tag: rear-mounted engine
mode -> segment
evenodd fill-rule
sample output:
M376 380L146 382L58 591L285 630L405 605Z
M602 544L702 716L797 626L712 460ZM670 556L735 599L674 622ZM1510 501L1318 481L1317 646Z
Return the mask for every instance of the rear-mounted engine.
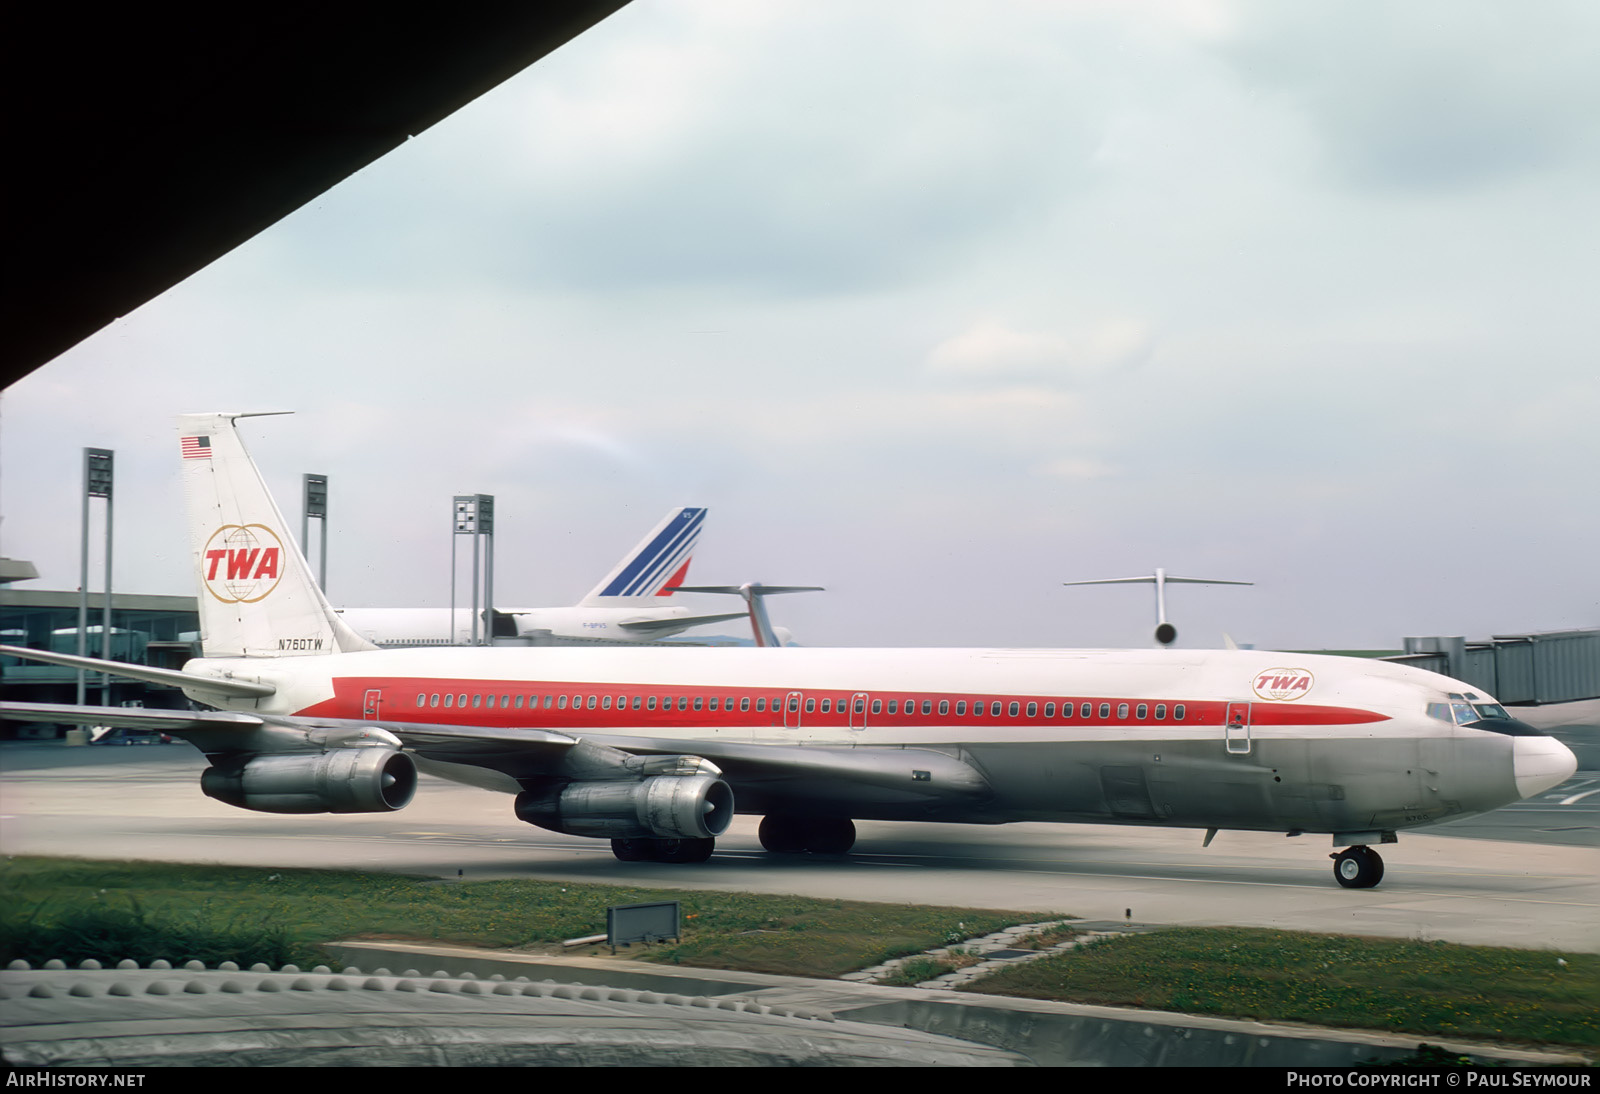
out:
M260 754L233 762L222 762L207 769L200 777L203 793L232 806L272 813L367 813L399 810L411 801L418 783L415 762L405 753L386 748L366 747L333 750L321 753L286 753Z
M636 781L583 781L520 794L516 800L516 816L522 821L565 834L607 838L705 839L723 834L735 814L732 789L720 779L708 775L660 776Z

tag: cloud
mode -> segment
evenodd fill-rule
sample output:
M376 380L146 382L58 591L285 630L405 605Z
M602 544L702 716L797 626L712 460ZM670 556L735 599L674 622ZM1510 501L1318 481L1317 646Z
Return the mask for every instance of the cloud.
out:
M581 49L559 52L363 172L384 182L382 196L331 193L317 212L290 219L298 257L316 256L306 274L320 279L348 268L358 241L379 247L386 260L364 266L399 284L454 279L586 292L731 290L747 296L815 296L911 284L937 278L1019 223L1043 223L1056 203L1082 186L1097 143L1102 93L1079 58L1093 49L1072 35L1029 33L1043 16L972 19L956 4L927 19L919 11L857 11L843 36L836 17L788 6L781 17L753 17L719 4L690 13L625 10L584 36Z
M1325 153L1340 173L1358 185L1435 190L1480 185L1544 169L1600 151L1594 118L1600 113L1600 65L1595 65L1593 44L1600 29L1600 9L1588 3L1553 0L1532 5L1508 5L1488 0L1426 0L1398 5L1371 0L1247 6L1251 17L1216 39L1216 50L1249 85L1269 87L1300 111L1322 139Z
M1118 473L1118 468L1107 462L1091 458L1061 458L1041 465L1036 469L1038 474L1069 480L1088 480L1112 477Z
M1080 384L1122 369L1136 367L1149 358L1155 341L1145 325L1117 317L1076 331L1070 336L1046 332L1019 331L993 319L980 319L965 331L938 344L928 355L926 366L931 374L958 377L1031 377L1053 379L1066 384Z

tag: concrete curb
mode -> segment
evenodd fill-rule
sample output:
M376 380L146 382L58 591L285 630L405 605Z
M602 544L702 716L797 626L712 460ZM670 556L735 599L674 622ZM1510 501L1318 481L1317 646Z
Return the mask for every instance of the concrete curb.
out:
M523 954L443 946L348 942L327 947L345 960L366 965L414 962L427 955L453 968L469 969L479 976L517 973L583 984L621 985L715 996L736 994L741 999L829 1012L840 1020L896 1026L1015 1051L1042 1066L1349 1066L1370 1061L1389 1062L1413 1056L1422 1038L1371 1031L1321 1028L982 995L941 988L892 987L841 980L822 980L650 964L610 958ZM1430 1038L1427 1042L1479 1062L1525 1066L1582 1066L1591 1062L1577 1055Z
M324 1066L362 1065L629 1066L1028 1066L1021 1054L943 1036L833 1018L829 1011L738 998L547 981L460 972L345 968L239 968L230 961L213 970L191 961L179 969L162 960L143 968L128 960L109 970L90 960L73 970L54 960L35 970L19 960L0 973L0 1040L8 1067ZM413 955L419 968L453 963L450 955Z

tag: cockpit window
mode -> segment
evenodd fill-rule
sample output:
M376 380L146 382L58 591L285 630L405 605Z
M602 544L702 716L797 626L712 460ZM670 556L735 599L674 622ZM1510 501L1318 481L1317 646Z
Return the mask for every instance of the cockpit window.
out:
M1435 702L1427 704L1427 715L1448 723L1465 726L1484 720L1509 720L1509 715L1499 704L1490 702L1469 703L1462 696L1452 696L1450 702Z
M1479 698L1469 702L1463 694L1450 695L1450 702L1432 702L1427 704L1427 715L1448 723L1515 736L1533 735L1542 736L1542 732L1514 719L1501 704Z

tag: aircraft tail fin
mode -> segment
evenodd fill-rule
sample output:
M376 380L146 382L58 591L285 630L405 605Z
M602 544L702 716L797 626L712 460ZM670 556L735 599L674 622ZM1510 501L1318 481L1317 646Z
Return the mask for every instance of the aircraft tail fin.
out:
M661 598L670 596L685 579L691 558L702 528L707 510L699 507L680 507L673 510L625 556L612 571L579 602L580 607L619 606L659 603Z
M745 600L755 643L759 647L777 647L788 644L778 632L789 633L783 628L773 628L764 601L765 596L810 591L825 591L823 587L799 586L767 586L760 582L750 582L737 586L682 586L683 591L741 596Z
M301 551L236 431L235 421L248 413L185 414L179 417L180 444L191 537L191 560L197 576L202 645L205 656L285 657L376 649L342 622L325 599Z

